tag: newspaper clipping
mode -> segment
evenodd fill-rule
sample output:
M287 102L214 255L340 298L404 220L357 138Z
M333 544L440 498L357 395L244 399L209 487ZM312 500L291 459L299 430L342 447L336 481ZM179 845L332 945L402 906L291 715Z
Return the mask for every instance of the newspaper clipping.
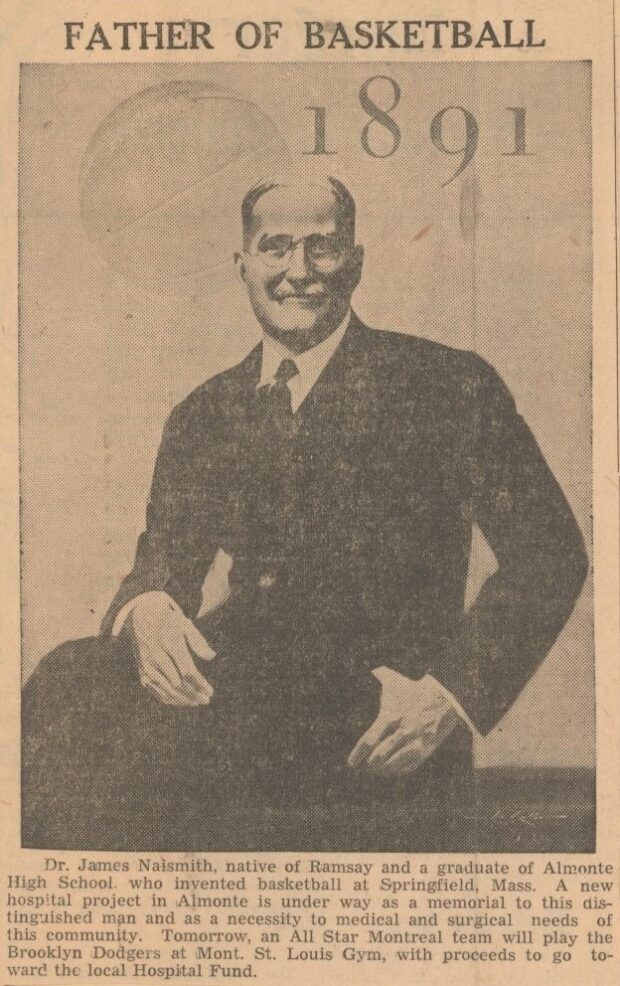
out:
M612 0L404 4L213 2L0 2L3 224L1 443L2 891L1 985L259 982L265 984L490 983L618 983L619 500L615 12Z

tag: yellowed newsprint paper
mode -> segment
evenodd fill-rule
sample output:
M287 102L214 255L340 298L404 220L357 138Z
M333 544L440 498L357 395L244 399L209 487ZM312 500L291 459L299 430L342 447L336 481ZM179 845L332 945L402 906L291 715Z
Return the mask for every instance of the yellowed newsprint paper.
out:
M1 759L0 986L294 984L619 984L619 503L615 11L610 0L369 1L73 2L1 1L0 5L1 375L0 557Z

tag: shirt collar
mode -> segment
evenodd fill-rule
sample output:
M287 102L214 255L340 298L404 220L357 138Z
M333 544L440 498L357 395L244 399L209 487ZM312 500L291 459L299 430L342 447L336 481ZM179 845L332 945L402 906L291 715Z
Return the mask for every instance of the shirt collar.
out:
M272 381L279 366L283 359L293 359L299 371L299 379L310 385L306 388L309 390L333 356L343 337L351 319L351 309L349 309L339 326L322 342L300 354L293 353L280 342L267 335L263 335L261 372L259 385L263 385Z

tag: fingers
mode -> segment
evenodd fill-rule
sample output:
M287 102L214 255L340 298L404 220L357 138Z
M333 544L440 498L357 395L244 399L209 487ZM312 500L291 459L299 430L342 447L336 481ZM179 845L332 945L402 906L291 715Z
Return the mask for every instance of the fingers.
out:
M370 754L381 740L387 735L395 730L398 725L394 721L384 716L379 715L364 735L360 739L349 756L347 762L350 767L355 768L360 766L366 763Z
M216 654L191 620L187 619L184 630L186 642L196 656L208 661L214 658Z
M171 641L156 649L142 642L138 644L138 665L142 684L154 691L159 697L163 696L173 704L188 705L204 705L209 703L213 693L213 688L197 671L190 653L182 637L177 641ZM151 688L154 684L158 689Z
M367 767L369 772L381 777L398 777L412 774L434 753L454 727L455 721L452 717L446 716L439 722L435 722L432 729L416 728L400 728L380 743L369 757Z
M180 687L189 695L198 699L204 704L208 704L213 694L213 688L197 669L190 651L183 637L182 638L169 643L167 648L170 659L174 662L180 679Z
M358 742L349 756L347 763L352 768L365 767L369 773L379 776L401 776L412 773L420 766L445 738L443 731L436 735L438 724L426 716L421 717L414 725L403 722L401 717L380 715Z
M145 679L142 683L146 690L150 692L163 704L180 707L188 705L188 700L161 687L156 681Z
M158 680L164 687L168 686L173 690L177 690L182 684L181 676L176 665L163 649L154 647L147 643L141 641L138 645L138 662L140 673Z
M381 776L402 776L414 773L436 748L437 743L421 738L417 738L401 746L380 768Z
M418 739L418 735L413 735L408 731L402 728L398 728L377 744L368 757L366 768L373 773L380 773L382 768L392 756L405 746L410 745Z
M139 668L139 675L142 686L153 693L163 703L171 705L191 705L198 704L193 697L184 693L179 686L172 685L169 679L163 675L153 661L147 667L140 663Z

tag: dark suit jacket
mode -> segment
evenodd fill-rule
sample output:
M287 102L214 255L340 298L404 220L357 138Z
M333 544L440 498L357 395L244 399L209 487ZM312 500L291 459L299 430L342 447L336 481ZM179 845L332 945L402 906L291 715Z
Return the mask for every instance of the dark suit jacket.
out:
M292 443L286 493L277 504L269 501L274 492L258 477L271 470L267 450L257 441L252 419L262 351L257 346L242 363L204 383L174 409L166 425L155 468L145 531L139 539L134 568L123 582L103 623L103 633L109 632L117 612L133 596L152 589L168 592L192 618L199 611L203 578L220 546L233 555L232 596L216 617L198 624L227 659L236 687L254 689L258 677L267 683L261 701L278 705L278 724L310 707L327 721L348 715L346 692L369 689L370 670L382 663L414 678L429 672L450 690L483 734L498 723L549 650L573 608L588 568L582 538L567 502L504 383L481 357L415 337L368 329L354 316L339 348L296 415L297 431ZM473 525L477 523L497 557L498 571L488 579L470 610L463 609Z

